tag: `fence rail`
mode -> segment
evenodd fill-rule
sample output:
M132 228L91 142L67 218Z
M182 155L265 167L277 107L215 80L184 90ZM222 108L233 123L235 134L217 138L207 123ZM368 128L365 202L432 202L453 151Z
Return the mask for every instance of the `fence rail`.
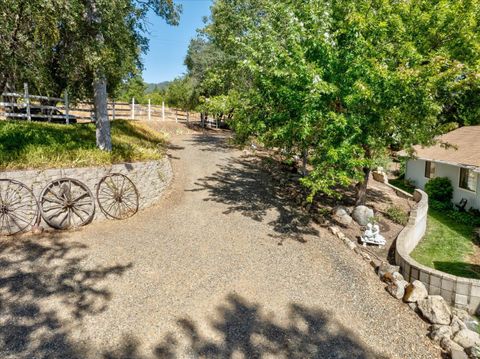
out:
M75 122L89 122L94 121L94 109L93 102L89 101L84 101L70 102L67 92L63 98L35 95L29 94L28 85L24 84L24 93L8 92L1 94L0 99L0 119L8 119L12 118L17 119L32 120L62 120L66 123ZM152 105L149 99L148 104L137 104L133 98L131 103L110 100L107 105L108 115L110 120L121 119L163 121L174 121L178 122L185 121L200 121L200 115L197 113L189 112L178 109L166 107L164 103L161 105Z

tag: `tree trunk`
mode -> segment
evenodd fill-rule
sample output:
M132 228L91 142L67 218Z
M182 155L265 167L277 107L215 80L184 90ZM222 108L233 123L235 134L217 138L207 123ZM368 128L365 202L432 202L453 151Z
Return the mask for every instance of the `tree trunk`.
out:
M103 73L99 73L95 78L93 85L94 91L94 104L96 123L96 142L98 147L102 150L110 152L112 149L110 125L108 117L107 98L107 82L105 77Z
M303 176L307 176L308 174L307 166L308 164L308 151L309 150L306 149L302 150L302 174Z
M98 147L102 150L111 152L112 148L110 126L108 118L108 112L107 101L108 97L107 92L107 82L105 74L101 64L96 64L95 75L93 82L94 100L94 106L96 125L96 142ZM95 39L100 48L103 47L104 41L104 36L100 29L100 25L102 21L100 14L98 10L96 0L87 0L88 8L87 20L95 33Z
M356 187L357 187L357 196L356 205L363 205L366 203L367 189L369 179L371 171L369 167L365 167L363 168L364 176L363 181L359 182Z

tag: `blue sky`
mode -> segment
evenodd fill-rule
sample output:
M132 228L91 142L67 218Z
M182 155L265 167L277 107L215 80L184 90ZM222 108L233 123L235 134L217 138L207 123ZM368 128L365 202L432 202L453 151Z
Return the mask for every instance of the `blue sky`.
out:
M183 64L190 39L195 36L197 28L201 28L203 24L202 20L204 16L208 16L210 12L210 7L213 0L175 0L175 3L181 4L183 8L179 26L170 26L166 24L164 20L152 14L148 18L150 33L148 36L150 40L148 53L143 56L144 70L143 75L144 81L151 83L156 83L171 80L180 75L185 73L186 69Z

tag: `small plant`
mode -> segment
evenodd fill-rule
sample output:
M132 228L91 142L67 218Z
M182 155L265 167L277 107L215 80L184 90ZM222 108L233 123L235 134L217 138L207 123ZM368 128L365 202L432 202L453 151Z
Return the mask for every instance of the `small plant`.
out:
M425 186L425 190L431 200L435 200L440 202L449 203L451 202L453 195L453 187L451 182L449 178L445 177L438 177L430 180Z
M408 223L409 217L408 213L404 210L401 208L397 206L390 206L386 211L385 213L386 217L396 223L404 226Z

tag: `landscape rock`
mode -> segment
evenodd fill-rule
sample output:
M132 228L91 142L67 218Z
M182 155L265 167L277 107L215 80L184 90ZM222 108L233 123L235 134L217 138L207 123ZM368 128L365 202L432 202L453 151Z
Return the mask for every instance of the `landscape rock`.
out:
M383 280L384 277L386 273L390 273L392 276L394 272L399 272L400 268L399 266L392 265L386 262L381 262L378 268L378 276Z
M437 295L433 295L421 300L417 301L418 307L423 316L433 324L449 325L451 320L451 314L450 309L443 297Z
M464 322L470 319L471 317L469 313L465 310L458 308L452 308L451 313L452 311L452 316L456 316L457 317L462 321Z
M464 329L468 329L465 323L461 320L455 315L452 315L452 318L450 326L452 330L452 334L455 334Z
M405 295L403 299L406 302L414 302L414 303L424 299L428 296L428 292L425 286L421 281L415 280L415 281L408 285L408 286L405 290Z
M351 224L353 220L348 211L346 207L340 206L339 206L334 209L333 214L333 219L337 222L343 225L347 226Z
M480 336L478 333L468 329L461 329L453 338L454 341L461 346L466 349L471 348L477 345L480 345Z
M458 319L464 323L468 329L475 331L477 331L479 324L478 320L477 320L473 317L465 310L457 308L452 308L452 324L453 322L453 317L458 317Z
M398 299L402 299L405 293L405 288L408 284L408 282L402 279L403 280L395 280L391 281L387 287L387 291L394 297Z
M430 338L436 342L439 343L445 338L451 339L452 333L452 329L450 326L446 325L432 325L432 330L430 334Z
M464 350L456 349L452 350L451 349L450 355L451 359L469 359L468 355L466 354Z
M415 312L418 312L418 307L417 303L407 303L410 308Z
M459 344L455 343L452 339L445 337L440 341L440 347L449 353L452 353L456 351L463 351L463 349Z
M374 217L374 211L371 209L363 205L361 205L354 208L352 215L353 219L359 224L363 226L365 226L369 223L370 219Z
M388 272L383 276L382 280L387 283L391 283L395 281L399 281L404 280L404 277L398 272L394 272L392 273Z
M480 358L480 346L478 345L475 346L467 349L465 349L465 351L470 358Z

